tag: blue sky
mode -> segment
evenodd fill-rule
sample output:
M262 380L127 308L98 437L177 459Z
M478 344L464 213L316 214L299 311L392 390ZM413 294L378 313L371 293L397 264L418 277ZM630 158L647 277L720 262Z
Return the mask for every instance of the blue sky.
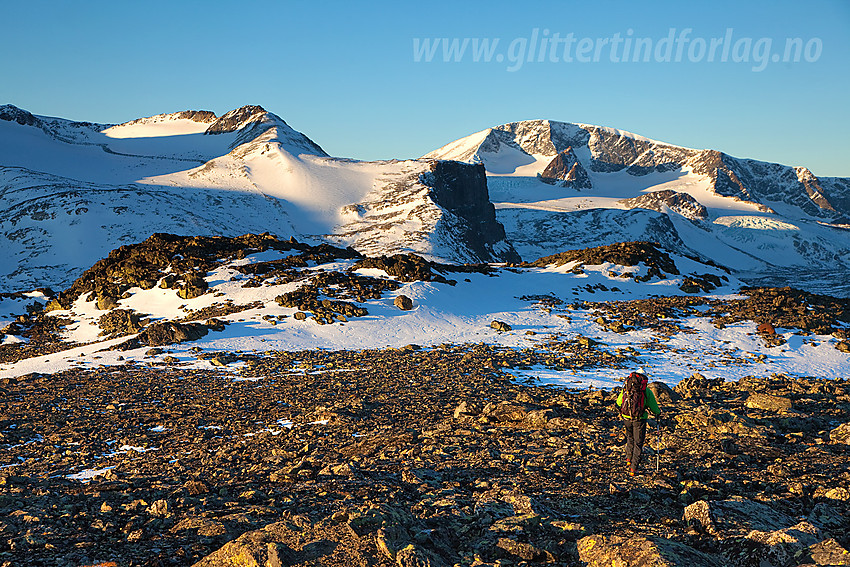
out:
M843 0L805 2L739 0L703 2L485 2L480 3L420 2L243 2L238 5L221 2L2 2L0 103L11 103L38 114L109 123L186 109L208 109L220 113L247 104L260 104L315 140L332 155L369 159L416 157L457 138L508 121L537 118L611 126L682 146L719 149L733 155L808 167L817 174L849 176L850 2ZM690 29L682 45L683 60L644 62L611 62L609 45L602 45L599 61L565 61L562 49L554 50L557 61L525 62L517 70L509 71L508 46L531 45L532 34L590 40L618 37L649 38L656 47L674 28L675 37ZM432 62L414 61L414 40L418 38L499 38L498 50L490 62L473 62L469 51L461 61L444 61L440 50ZM725 37L728 28L748 62L699 57L699 42ZM786 38L798 38L810 47L811 61L771 62L770 54L782 55ZM767 38L772 48L764 65L755 62L764 53L753 46Z

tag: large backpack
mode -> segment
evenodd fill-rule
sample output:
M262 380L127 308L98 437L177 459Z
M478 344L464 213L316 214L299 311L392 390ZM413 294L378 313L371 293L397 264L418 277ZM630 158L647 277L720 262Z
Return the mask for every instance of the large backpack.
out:
M639 419L643 414L645 407L645 393L648 382L647 376L633 371L626 380L624 385L622 403L620 407L620 412L621 416L627 416L633 419Z

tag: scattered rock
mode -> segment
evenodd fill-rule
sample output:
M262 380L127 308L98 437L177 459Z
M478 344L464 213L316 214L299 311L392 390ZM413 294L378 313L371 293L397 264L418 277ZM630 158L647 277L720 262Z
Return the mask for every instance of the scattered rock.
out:
M412 300L408 297L404 295L399 295L394 299L394 304L398 309L403 310L410 310L413 308L413 304Z

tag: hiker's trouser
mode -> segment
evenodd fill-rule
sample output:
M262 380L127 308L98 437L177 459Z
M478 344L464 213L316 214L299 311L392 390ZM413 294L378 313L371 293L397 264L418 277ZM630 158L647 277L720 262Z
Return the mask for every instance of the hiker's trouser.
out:
M624 425L627 439L626 448L626 458L631 464L631 469L637 469L640 463L642 450L645 441L647 425L647 421L639 419L637 420L624 420Z

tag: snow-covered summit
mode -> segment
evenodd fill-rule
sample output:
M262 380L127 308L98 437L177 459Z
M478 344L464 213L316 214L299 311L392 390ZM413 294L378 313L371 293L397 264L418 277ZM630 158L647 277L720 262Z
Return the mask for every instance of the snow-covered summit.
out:
M490 203L483 168L464 164L447 165L431 160L364 162L330 157L313 141L261 106L245 106L218 116L208 111L187 111L151 116L112 126L33 115L14 106L0 108L0 185L5 207L0 212L0 231L9 243L8 252L0 260L0 290L64 285L107 251L123 244L140 241L157 232L196 235L228 235L270 231L276 234L352 246L374 255L410 251L443 261L458 262L514 261L520 259L507 242Z

